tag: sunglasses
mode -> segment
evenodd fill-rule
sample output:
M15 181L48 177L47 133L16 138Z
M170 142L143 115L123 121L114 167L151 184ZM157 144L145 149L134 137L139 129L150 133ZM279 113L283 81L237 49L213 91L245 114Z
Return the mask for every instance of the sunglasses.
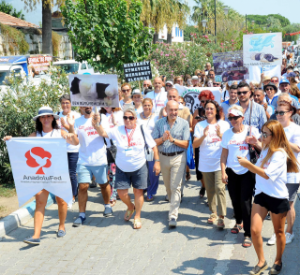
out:
M237 92L238 95L245 95L249 92L245 91L243 92Z
M214 74L209 74L210 77L214 77Z
M126 89L122 90L123 93L125 93L131 90L129 89L124 90Z
M262 136L263 138L267 138L268 136L272 136L272 134L269 134L265 132L262 132Z
M275 89L271 88L266 88L265 91L273 91Z
M232 117L228 117L229 122L230 121L235 120L235 121L241 117L242 116L234 116Z
M123 116L123 117L124 120L128 120L132 121L136 118L133 116Z
M286 113L290 112L288 111L275 111L275 115L278 116L276 115L282 116Z
M164 85L167 87L172 87L172 85Z
M201 103L204 104L208 101L206 100L201 100Z

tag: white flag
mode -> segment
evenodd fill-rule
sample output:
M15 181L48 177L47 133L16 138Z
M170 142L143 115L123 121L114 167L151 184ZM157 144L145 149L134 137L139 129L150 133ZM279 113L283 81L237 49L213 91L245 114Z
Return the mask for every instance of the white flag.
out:
M7 146L11 165L18 198L20 207L23 204L40 191L44 189L58 197L62 198L68 204L72 202L72 193L69 175L66 142L63 138L36 138L13 138L7 142Z

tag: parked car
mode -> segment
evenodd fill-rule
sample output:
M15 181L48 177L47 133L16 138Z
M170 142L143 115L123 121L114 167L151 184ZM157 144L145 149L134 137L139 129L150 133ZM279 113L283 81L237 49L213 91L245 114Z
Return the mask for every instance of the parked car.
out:
M78 74L83 74L85 73L94 74L94 70L92 66L85 61L81 62L78 62L74 60L60 60L62 61L53 62L53 66L56 67L58 67L62 69L67 73Z

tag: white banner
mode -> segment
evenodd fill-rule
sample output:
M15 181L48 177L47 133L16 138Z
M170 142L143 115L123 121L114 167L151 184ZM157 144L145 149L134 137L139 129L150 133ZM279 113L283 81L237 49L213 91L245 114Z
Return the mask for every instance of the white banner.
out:
M264 73L264 76L268 76L272 78L273 76L277 76L280 81L281 77L281 65L267 65L263 66L250 66L249 69L249 73L251 81L257 82L260 83L261 79L261 74Z
M69 175L66 142L63 138L38 138L13 138L6 142L13 174L20 207L22 205L40 191L44 189L61 198L68 204L72 202L72 193Z
M111 107L119 107L119 101L118 84L117 75L75 75L71 74L69 77L70 92L71 100L71 104L74 106L86 106Z
M260 66L268 64L271 65L282 65L282 33L266 33L264 34L252 34L243 36L243 62L245 66Z
M222 92L219 87L189 87L181 86L175 83L174 87L178 90L179 94L179 96L181 96L184 98L186 105L190 110L191 113L193 114L196 109L200 107L200 101L198 98L199 95L202 91L207 90L211 91L215 97L215 101L217 101L220 105L221 101L221 96Z

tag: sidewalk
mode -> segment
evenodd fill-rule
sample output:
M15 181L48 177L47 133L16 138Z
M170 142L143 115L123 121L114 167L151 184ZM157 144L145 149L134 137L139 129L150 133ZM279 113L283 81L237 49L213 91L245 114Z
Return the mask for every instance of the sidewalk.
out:
M119 200L114 208L114 216L110 218L104 218L102 214L104 210L102 197L99 188L90 189L87 216L87 220L84 226L77 228L72 228L72 223L79 211L77 202L69 212L66 225L67 235L60 240L56 236L58 221L57 205L52 205L46 210L42 233L41 245L37 247L27 246L22 240L33 234L33 219L23 226L12 232L0 242L0 274L113 274L144 274L187 274L224 275L247 274L258 261L253 247L247 249L242 247L243 234L234 235L230 233L230 228L234 225L233 214L228 193L227 198L228 213L225 221L226 229L220 232L215 226L208 225L206 221L209 216L209 211L204 199L199 199L198 195L200 188L193 174L184 191L184 197L179 212L178 227L174 230L169 230L167 221L169 204L164 201L165 189L161 182L155 201L150 203L145 202L142 214L142 230L136 230L132 229L133 219L126 223L123 219L126 206ZM284 268L281 274L290 275L300 274L300 201L296 205L297 217L295 227L295 238L292 244L287 245L283 258ZM276 256L276 246L267 246L266 242L273 232L271 221L265 220L263 230L265 256L270 267Z

